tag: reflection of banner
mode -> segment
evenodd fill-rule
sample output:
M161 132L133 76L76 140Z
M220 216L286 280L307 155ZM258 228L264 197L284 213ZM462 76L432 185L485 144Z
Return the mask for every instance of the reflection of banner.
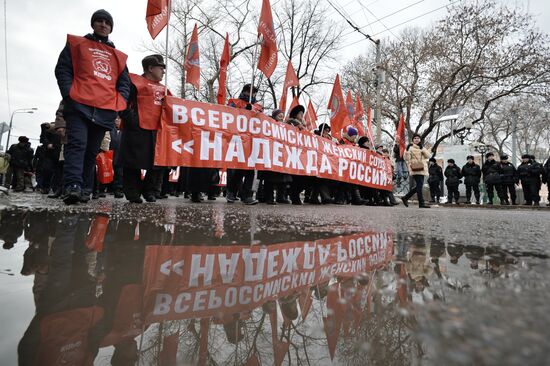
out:
M216 247L194 246L148 246L145 253L144 270L144 311L146 322L150 323L167 320L210 317L222 313L236 313L251 310L270 300L298 292L329 280L334 276L351 277L370 271L385 265L391 259L393 251L393 241L391 233L363 233L346 236L309 242L298 242L278 244L266 246L228 246Z
M308 131L300 131L296 127L276 122L263 114L241 109L181 99L168 96L162 114L161 128L158 134L155 155L155 165L269 170L288 174L314 176L381 189L390 190L392 185L391 167L389 160L371 151L351 146L343 146L322 138Z

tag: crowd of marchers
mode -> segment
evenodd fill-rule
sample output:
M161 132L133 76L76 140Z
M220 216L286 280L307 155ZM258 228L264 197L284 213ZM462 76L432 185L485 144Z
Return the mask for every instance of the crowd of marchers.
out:
M20 192L33 188L53 199L61 199L68 205L87 202L111 194L120 199L125 198L132 203L153 202L173 196L183 196L197 203L207 200L214 200L223 195L228 203L240 202L251 205L261 202L268 204L340 204L393 206L399 204L392 192L322 178L265 171L227 169L227 184L222 188L219 169L186 167L163 167L154 165L155 147L163 97L170 93L162 83L166 67L163 57L157 54L146 56L142 61L142 71L138 74L130 73L126 65L127 55L116 49L109 37L115 24L112 17L106 10L98 10L92 15L91 25L93 32L82 37L69 35L56 65L55 73L62 98L54 123L41 124L40 144L34 153L27 137L23 136L0 157L0 170L4 186ZM482 168L476 164L472 156L468 156L468 163L460 169L451 158L444 170L438 166L430 151L422 146L420 136L414 135L402 158L398 147L374 146L367 136L361 136L357 128L350 124L339 131L340 139L333 138L330 125L322 122L312 133L340 144L375 150L379 154L399 163L404 168L396 173L410 178L412 188L402 199L404 206L416 193L419 207L429 208L423 197L424 180L427 175L432 204L441 201L443 180L448 189L448 203L459 203L459 187L463 179L466 186L466 201L471 202L473 192L476 203L480 203L480 182L484 180L489 204L493 204L495 190L502 204L517 204L515 185L522 184L526 205L539 205L541 184L547 183L550 160L544 166L529 155L524 155L522 163L516 168L502 155L498 163L490 152ZM238 98L228 100L228 106L264 113L264 108L256 99L258 89L250 84L245 84ZM309 133L304 120L305 108L301 105L294 105L286 116L284 110L274 109L270 114L275 121L288 124ZM102 157L110 152L112 179L106 182L99 166Z

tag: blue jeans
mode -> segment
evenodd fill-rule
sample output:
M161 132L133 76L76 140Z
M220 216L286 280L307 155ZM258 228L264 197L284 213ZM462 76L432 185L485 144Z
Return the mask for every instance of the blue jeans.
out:
M65 146L64 155L65 160L64 165L64 177L63 184L65 188L74 187L81 189L84 194L91 194L94 182L95 160L100 149L101 143L105 135L106 129L98 125L87 119L81 114L76 112L65 115L66 124L67 142Z
M415 187L411 187L410 191L403 197L408 200L409 199L416 193L419 204L420 205L424 204L423 192L422 192L424 181L425 176L423 175L413 175L412 178L414 179L415 183Z

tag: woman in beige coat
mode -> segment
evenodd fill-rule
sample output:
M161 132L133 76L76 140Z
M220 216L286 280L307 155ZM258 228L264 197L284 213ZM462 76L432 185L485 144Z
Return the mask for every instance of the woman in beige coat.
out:
M419 134L413 135L412 144L407 147L404 157L408 167L410 176L415 180L415 187L411 187L410 191L402 198L403 204L408 208L408 201L416 192L419 204L419 208L430 208L430 206L425 204L422 191L426 174L427 176L426 162L430 156L430 152L421 145L421 138Z

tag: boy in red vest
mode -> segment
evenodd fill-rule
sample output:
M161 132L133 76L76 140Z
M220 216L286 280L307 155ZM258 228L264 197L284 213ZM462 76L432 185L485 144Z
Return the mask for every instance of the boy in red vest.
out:
M115 49L114 45L108 38L113 28L113 17L106 11L102 9L92 14L91 23L94 32L83 37L71 35L67 35L67 43L60 55L55 69L55 73L64 104L64 118L66 122L67 143L64 150L64 185L66 192L64 199L65 204L85 203L89 201L93 186L95 162L105 132L113 129L117 113L125 109L130 90L130 82L126 65L127 55Z

